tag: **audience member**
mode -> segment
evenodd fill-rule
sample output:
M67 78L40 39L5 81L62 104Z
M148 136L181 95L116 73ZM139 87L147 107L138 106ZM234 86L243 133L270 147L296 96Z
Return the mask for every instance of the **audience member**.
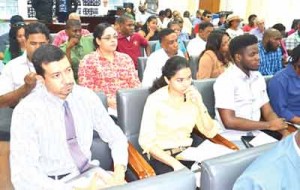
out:
M287 50L290 51L292 50L300 44L300 20L298 20L296 21L295 32L289 35L285 41Z
M252 15L249 15L248 20L248 24L244 25L243 30L246 34L247 33L251 31L252 29L256 28L256 25L255 20L257 17L258 16L254 14L250 14Z
M300 130L299 130L281 141L270 150L257 158L242 174L237 180L234 185L233 190L257 190L268 189L272 190L295 189L300 189L299 171L300 141Z
M97 131L100 137L109 144L112 152L112 156L114 163L114 171L108 185L124 184L124 177L128 161L127 140L125 136L120 129L109 116L99 98L94 92L86 88L76 85L70 63L62 50L55 46L51 45L45 45L36 50L32 59L37 74L37 78L42 82L41 86L28 96L15 108L12 119L11 132L11 152L10 156L12 179L12 183L16 189L75 189L65 183L68 179L88 170L96 165L91 159L91 147L93 136L93 130Z
M286 28L283 24L279 23L276 24L271 27L275 29L276 29L281 33L282 37L281 41L280 42L280 47L282 54L282 56L283 64L286 65L288 61L288 54L286 46L284 40L286 36Z
M227 28L226 31L229 35L231 39L235 38L236 36L243 35L244 33L242 29L240 28L240 24L242 20L240 17L241 16L236 15L232 14L234 15L229 15L227 19L228 26L228 30Z
M71 64L75 79L76 81L78 78L78 67L79 63L83 58L86 55L94 51L93 39L92 36L82 36L81 31L82 27L81 26L81 22L78 20L68 20L66 24L66 33L68 37L68 41L67 41L59 47L65 52L68 59Z
M193 26L195 29L196 25L197 25L201 23L201 19L202 13L201 15L201 10L197 10L196 12L196 16L192 21Z
M247 35L249 34L236 37L232 39L229 45L229 49L234 62L234 64L216 79L214 86L215 103L217 119L225 128L223 129L222 136L234 142L240 147L244 147L241 143L241 136L256 135L260 133L258 130L265 130L278 131L283 135L287 135L287 125L282 118L278 118L278 117L271 107L267 93L265 80L259 72L257 71L259 66L259 55L257 42L257 38L253 35ZM264 119L262 122L261 118Z
M201 22L198 24L194 26L194 31L193 31L195 35L198 34L199 27L198 25L202 22L211 22L212 20L212 13L210 11L206 10L204 10L204 12L202 14L201 18Z
M162 48L154 52L148 57L143 77L142 86L149 87L152 85L153 81L154 81L161 76L161 70L164 65L169 58L175 56L175 55L184 56L181 50L178 49L178 37L176 33L176 32L171 29L167 28L168 29L162 29L159 33L159 40Z
M150 49L148 46L148 41L143 37L139 34L134 32L134 20L133 20L129 17L125 15L123 15L118 18L116 22L118 23L119 27L118 42L117 51L128 54L132 59L136 69L137 67L137 61L138 57L141 57L141 47L146 47L146 54L150 56Z
M226 32L222 31L213 31L208 37L205 49L200 56L197 77L198 80L203 79L212 78L216 78L226 70L229 66L230 57L229 54L229 42L230 38L228 34Z
M161 10L158 15L158 24L157 24L159 29L162 29L163 27L163 23L164 19L166 16L166 14L164 10Z
M265 30L262 41L258 43L260 62L259 67L259 71L260 71L262 75L273 75L277 72L281 70L283 67L282 59L282 55L280 47L280 43L282 38L281 33L277 30L272 28Z
M47 23L52 23L53 12L53 8L54 2L53 0L31 0L31 4L35 11L35 16L40 22Z
M94 33L94 44L97 49L96 51L89 54L84 57L79 66L79 77L78 84L89 88L96 92L103 91L106 95L108 99L108 106L113 109L116 109L116 96L117 90L124 88L134 88L140 85L140 82L132 60L127 54L121 53L116 51L118 34L109 24L100 24L96 26Z
M183 42L185 42L189 41L190 37L190 34L185 30L187 29L183 30L184 25L184 21L182 17L178 17L173 20L176 22L178 22L180 28L180 32L178 38L180 40Z
M199 30L198 34L194 38L190 40L187 46L187 51L190 57L191 56L200 56L200 55L205 48L208 36L212 32L214 28L213 29L213 24L209 22L203 22L199 24Z
M25 31L25 39L26 37L25 45L26 49L22 56L20 56L10 61L3 69L0 76L0 107L13 107L23 98L32 91L32 90L36 85L36 77L35 70L32 63L32 56L35 50L42 45L49 43L49 29L43 24L38 22L36 23L32 23L26 26Z
M251 29L249 33L255 35L258 39L258 41L261 41L262 40L265 29L265 23L264 19L260 18L256 18L254 22L255 22L256 26L256 28L252 29Z
M5 64L9 62L11 60L23 54L23 53L25 49L25 24L23 21L21 24L21 22L17 24L19 25L12 26L9 32L9 47L7 47L4 53L3 63Z
M67 40L68 42L68 36L66 32L66 29L59 31L55 36L55 37L52 44L58 47L62 44L66 42ZM77 20L81 22L79 14L75 13L70 13L68 19L69 20ZM83 29L82 27L81 31L81 35L84 36L89 35L90 33L87 29Z
M138 8L139 12L137 13L135 18L136 24L139 29L141 27L146 23L147 19L151 16L147 11L146 13L146 9L145 5L140 5Z
M57 17L58 22L62 22L60 23L66 22L70 13L78 11L77 10L78 4L77 0L55 0L56 2L55 10L55 14Z
M219 16L219 20L217 24L217 28L220 29L225 29L226 27L226 14L220 14Z
M158 40L158 32L157 17L155 16L152 16L148 17L148 18L145 23L141 28L141 29L138 33L146 39L146 40L151 41Z
M147 12L149 12L151 14L156 14L157 12L157 11L159 4L159 0L145 0L144 3L145 7L147 8Z
M192 34L193 28L193 26L191 20L189 11L185 11L182 18L183 20L183 24L182 31L183 33L187 33L189 37L190 38Z
M300 84L300 44L292 51L289 63L286 68L275 74L270 80L268 84L268 93L270 98L270 102L274 110L279 116L284 118L284 119L293 123L300 124L300 86L297 84Z
M299 21L300 21L299 19L294 19L292 23L290 31L287 32L287 36L289 36L298 30L298 26L297 26Z
M9 44L9 32L7 33L5 33L0 36L0 60L2 60L4 56L4 52L7 47ZM22 17L18 15L15 15L10 18L10 28L14 27L18 27L19 25L23 25L24 21Z
M177 39L179 48L182 52L187 60L188 59L189 59L188 55L187 50L183 41L179 39L180 34L181 32L181 28L179 22L175 21L170 21L168 24L168 28L174 31L177 35ZM155 50L156 51L162 48L161 43L156 43Z
M166 15L163 22L163 27L161 28L167 28L168 23L172 20L172 10L168 8L166 10L165 8L165 13Z
M179 56L175 56L167 60L162 69L160 78L155 81L150 89L151 93L147 99L143 113L139 138L139 143L144 151L144 152L148 154L149 162L155 170L156 174L160 174L186 167L190 168L193 162L183 161L182 163L173 157L186 148L192 146L197 146L199 142L193 142L191 135L193 129L196 125L198 130L206 136L212 138L217 134L219 128L216 125L211 118L203 102L200 93L191 85L192 81L191 72L187 60Z

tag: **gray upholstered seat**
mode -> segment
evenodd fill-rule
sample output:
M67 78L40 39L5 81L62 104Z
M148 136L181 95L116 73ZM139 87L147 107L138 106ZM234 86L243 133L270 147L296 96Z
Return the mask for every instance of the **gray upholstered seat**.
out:
M139 80L142 81L143 79L143 74L145 70L146 67L147 57L138 57L138 65L137 67Z
M189 61L189 65L191 69L192 73L192 78L195 79L196 79L197 74L198 70L199 56L190 56Z
M236 180L249 165L260 155L274 146L275 143L271 144L268 144L257 147L246 149L219 157L203 161L202 163L201 180L201 189L208 190L228 190L232 189L233 185Z
M193 82L195 86L201 94L202 96L203 102L207 108L209 113L212 118L215 118L215 100L214 96L213 85L215 81L215 79L207 79L203 80L194 80Z
M10 128L11 120L13 109L9 108L1 108L0 111L0 141L9 141L10 139Z

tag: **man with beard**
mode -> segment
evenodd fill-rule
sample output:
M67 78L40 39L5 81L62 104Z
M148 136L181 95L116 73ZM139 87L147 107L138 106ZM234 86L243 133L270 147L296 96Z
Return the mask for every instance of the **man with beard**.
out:
M51 45L45 45L36 50L33 56L32 61L36 71L38 80L43 84L17 105L13 113L11 129L11 152L10 156L12 180L15 189L58 189L60 190L75 189L65 182L69 179L98 165L95 161L91 161L91 147L93 136L93 130L97 131L100 137L103 141L107 142L111 150L114 164L114 171L111 177L104 180L105 185L108 186L125 183L124 179L126 168L128 162L127 139L120 129L109 116L98 96L90 89L76 85L75 82L71 65L62 50L55 46ZM92 187L83 189L98 189L101 187ZM94 176L94 178L103 176L99 174L101 176Z
M287 125L283 119L278 117L271 107L267 93L265 80L261 74L257 71L259 66L259 59L257 39L254 35L248 35L244 35L238 36L231 40L229 47L231 55L235 64L234 64L216 79L214 86L215 103L216 113L216 118L223 127L223 132L220 133L226 138L235 142L240 148L244 148L241 142L241 136L255 136L262 132L259 130L277 131L284 135L290 134L286 129Z
M80 60L82 60L84 56L88 54L93 51L94 51L93 38L92 36L82 36L81 29L82 29L80 20L69 19L66 24L66 33L68 37L68 41L61 45L60 48L65 52L68 59L72 66L72 67L74 74L75 80L79 79L78 78L78 68Z
M283 68L282 59L282 55L280 47L282 36L280 32L278 30L271 28L272 29L267 29L264 34L263 37L262 41L258 44L260 61L259 70L260 71L262 75L274 75L275 73Z

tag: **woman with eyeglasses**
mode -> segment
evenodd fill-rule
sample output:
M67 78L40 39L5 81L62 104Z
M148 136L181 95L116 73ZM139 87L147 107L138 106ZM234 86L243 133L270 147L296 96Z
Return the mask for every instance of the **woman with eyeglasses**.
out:
M97 49L93 52L85 56L79 65L78 77L78 81L79 85L85 86L91 89L96 92L101 91L105 93L108 98L108 106L114 110L116 110L116 94L117 90L124 88L134 88L140 85L140 82L132 60L127 54L121 53L116 51L118 40L118 33L111 25L106 23L103 23L96 26L93 34L94 38L94 44Z
M25 23L23 22L18 22L11 26L11 28L9 32L9 47L7 47L4 53L3 63L5 64L9 62L11 60L23 54L23 53L25 49Z

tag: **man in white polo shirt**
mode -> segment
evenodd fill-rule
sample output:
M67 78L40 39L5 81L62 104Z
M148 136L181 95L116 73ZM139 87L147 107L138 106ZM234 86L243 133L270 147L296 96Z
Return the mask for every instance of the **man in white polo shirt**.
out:
M266 90L265 78L257 71L259 66L259 58L257 42L257 38L253 35L241 35L231 40L229 47L231 54L235 63L232 67L219 76L214 84L215 104L217 116L217 120L225 127L222 135L230 140L236 142L241 140L241 136L249 136L250 131L255 137L261 130L279 131L283 136L290 133L286 130L287 126L283 119L278 117L270 105L268 96ZM260 120L263 117L264 121Z
M26 46L26 50L23 55L16 58L7 63L3 69L0 76L0 107L12 107L16 105L20 100L32 91L36 84L35 70L31 61L32 56L35 50L43 44L47 44L49 41L49 30L44 24L40 23L32 23L27 25L25 29Z

